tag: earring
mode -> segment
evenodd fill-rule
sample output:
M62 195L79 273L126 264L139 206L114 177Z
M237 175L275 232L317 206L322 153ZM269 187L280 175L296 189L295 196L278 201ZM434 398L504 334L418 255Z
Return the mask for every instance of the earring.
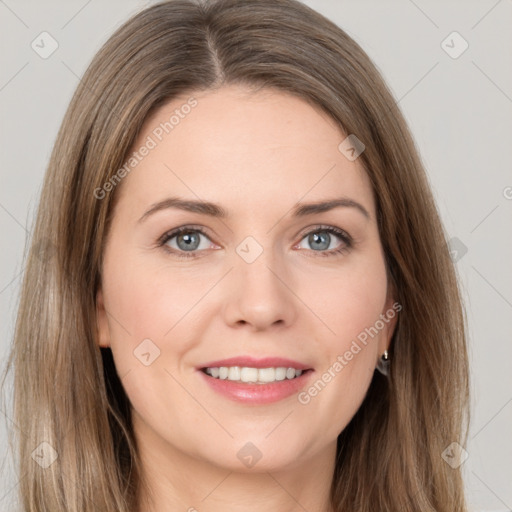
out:
M379 360L377 364L376 369L382 374L386 376L388 376L389 372L390 361L389 357L388 352L389 351L385 350L382 356Z

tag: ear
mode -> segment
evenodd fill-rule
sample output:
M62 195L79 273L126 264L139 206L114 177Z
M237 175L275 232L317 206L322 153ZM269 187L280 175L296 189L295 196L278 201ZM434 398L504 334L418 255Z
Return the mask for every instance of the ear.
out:
M110 346L110 332L108 322L107 313L104 305L103 294L102 290L100 286L96 296L96 308L97 330L97 337L98 345L105 348Z
M385 305L383 309L381 318L384 324L381 335L379 339L379 346L378 357L381 357L385 350L389 351L391 340L393 336L398 318L399 312L403 307L394 299L395 294L393 289L388 295Z

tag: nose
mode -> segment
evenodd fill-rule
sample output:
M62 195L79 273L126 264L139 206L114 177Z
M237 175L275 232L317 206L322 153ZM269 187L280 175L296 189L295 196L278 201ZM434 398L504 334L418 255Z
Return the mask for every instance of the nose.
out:
M232 327L246 325L257 331L265 330L274 326L284 327L293 323L297 315L297 308L300 304L296 295L290 273L286 271L284 264L278 264L277 260L273 257L270 250L265 250L252 264L245 261L240 257L235 258L235 267L230 274L224 309L225 322Z

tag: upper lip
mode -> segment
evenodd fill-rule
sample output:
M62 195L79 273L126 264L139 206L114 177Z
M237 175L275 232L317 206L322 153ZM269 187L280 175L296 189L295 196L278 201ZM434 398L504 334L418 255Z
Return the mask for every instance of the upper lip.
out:
M298 369L303 370L312 369L309 365L293 360L287 358L275 357L256 358L249 356L239 356L226 359L213 361L200 366L196 369L200 370L206 368L231 367L236 366L240 367L263 368L274 368L281 367Z

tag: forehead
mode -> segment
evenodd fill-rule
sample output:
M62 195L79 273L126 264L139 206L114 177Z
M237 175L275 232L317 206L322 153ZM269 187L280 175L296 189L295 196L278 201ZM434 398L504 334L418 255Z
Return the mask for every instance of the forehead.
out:
M337 148L347 136L328 115L302 99L284 92L266 89L255 92L239 86L228 86L215 91L204 91L181 95L159 108L146 121L130 153L139 152L144 146L151 147L122 182L123 196L129 196L133 204L155 202L169 195L210 200L224 205L227 212L239 213L241 209L261 209L263 203L292 205L303 198L310 201L337 196L349 196L365 202L369 211L373 211L373 201L369 179L359 160L351 161Z

